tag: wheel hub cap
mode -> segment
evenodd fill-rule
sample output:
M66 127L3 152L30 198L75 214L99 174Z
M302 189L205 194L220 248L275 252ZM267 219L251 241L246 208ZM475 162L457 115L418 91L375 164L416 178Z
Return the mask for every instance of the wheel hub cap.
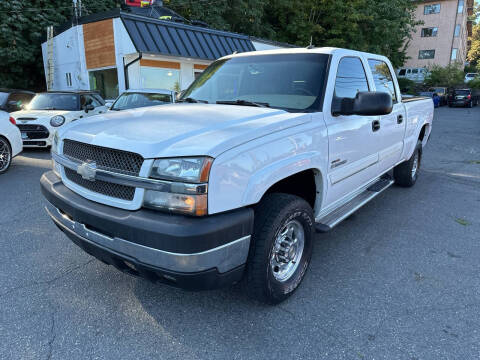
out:
M275 239L272 253L270 261L271 270L276 280L283 282L288 280L295 272L299 265L303 252L305 239L305 235L303 227L297 220L291 220L280 231Z

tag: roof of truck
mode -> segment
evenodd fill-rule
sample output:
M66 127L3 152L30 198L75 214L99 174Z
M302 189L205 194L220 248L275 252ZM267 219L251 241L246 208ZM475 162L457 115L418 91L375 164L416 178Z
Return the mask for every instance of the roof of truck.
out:
M384 56L376 54L357 51L348 49L331 47L326 47L302 48L299 47L295 48L286 48L271 50L256 51L248 52L244 52L237 54L231 54L221 58L226 59L234 57L253 56L265 55L284 54L307 54L311 53L326 54L331 55L337 52L345 52L351 55L366 56L378 58L385 58Z

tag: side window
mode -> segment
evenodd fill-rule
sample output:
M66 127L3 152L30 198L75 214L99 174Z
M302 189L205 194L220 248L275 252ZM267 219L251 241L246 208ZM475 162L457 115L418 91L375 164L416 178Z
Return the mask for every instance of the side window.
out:
M392 97L393 103L397 102L397 98L396 96L393 78L389 68L387 64L383 61L370 59L368 60L369 66L372 72L376 89L376 91L389 93Z
M336 80L335 83L335 98L339 99L346 98L355 98L358 92L369 91L367 79L361 60L356 57L346 57L341 59L338 67Z
M95 108L102 105L94 96L90 95L81 95L81 104L82 108L87 104L92 104Z

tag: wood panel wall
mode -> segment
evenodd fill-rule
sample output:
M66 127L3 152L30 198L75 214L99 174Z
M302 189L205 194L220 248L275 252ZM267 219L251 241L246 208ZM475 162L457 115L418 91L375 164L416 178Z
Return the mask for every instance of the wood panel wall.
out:
M174 69L180 69L180 63L178 62L163 61L155 60L143 59L143 57L140 61L140 65L142 66L151 67L165 68Z
M85 52L87 69L91 69L112 66L116 66L115 55L114 33L113 28L113 19L108 19L106 20L84 24L83 29Z

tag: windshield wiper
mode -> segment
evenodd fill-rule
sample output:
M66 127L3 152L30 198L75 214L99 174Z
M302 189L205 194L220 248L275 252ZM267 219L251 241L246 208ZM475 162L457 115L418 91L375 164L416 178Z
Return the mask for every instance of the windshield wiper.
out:
M267 103L261 102L254 102L246 100L237 99L237 100L230 101L224 100L226 101L219 101L215 102L218 104L233 105L247 106L264 107L269 107L271 106Z
M200 100L189 97L186 98L182 99L181 99L176 102L180 102L195 103L204 103L208 104L208 101L204 100Z

